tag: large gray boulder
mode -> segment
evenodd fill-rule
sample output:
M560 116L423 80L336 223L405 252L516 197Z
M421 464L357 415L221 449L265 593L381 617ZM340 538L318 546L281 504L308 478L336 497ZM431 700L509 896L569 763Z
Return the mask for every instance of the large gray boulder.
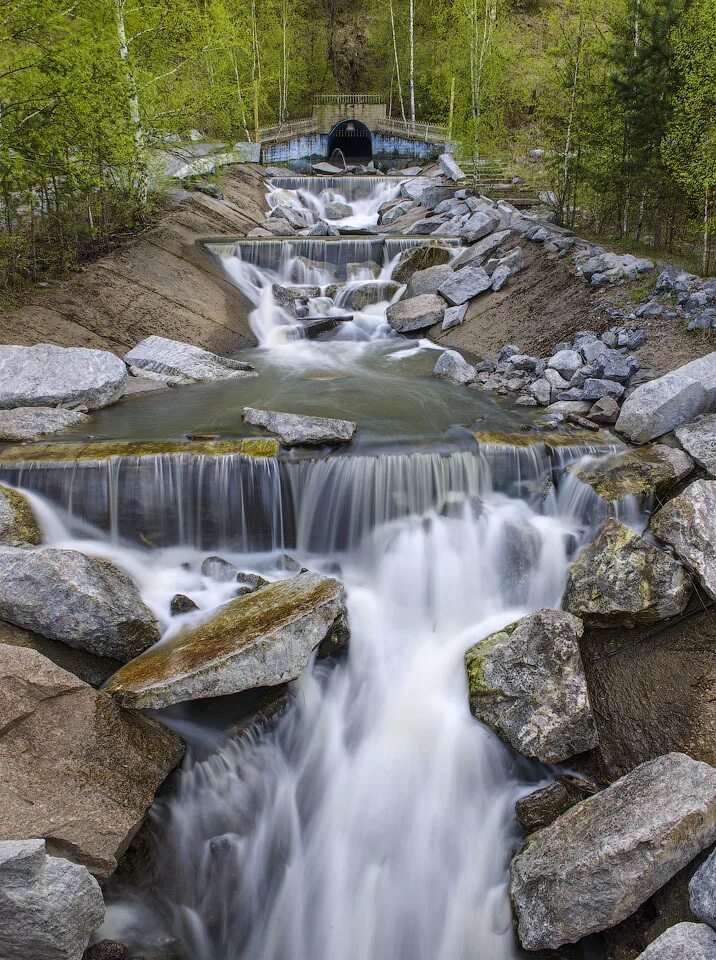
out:
M360 311L371 305L386 301L391 301L400 288L398 283L390 281L368 281L366 282L355 282L347 284L335 298L336 305L347 311Z
M609 626L629 626L656 623L682 613L692 594L691 580L683 566L667 553L659 549L624 524L614 519L607 519L596 538L581 551L571 566L563 606L590 625Z
M80 960L92 934L102 923L105 913L104 902L99 884L84 867L62 858L47 856L43 839L0 841L0 956L5 960Z
M123 395L128 375L126 367L120 358L107 351L83 348L65 348L48 344L38 344L30 347L9 345L0 346L0 409L9 409L18 407L79 406L95 409L112 404Z
M582 634L582 621L568 613L555 610L541 610L524 618L479 642L467 651L465 657L471 710L476 717L489 726L518 751L547 763L557 763L594 748L598 741L589 701L578 641Z
M122 710L108 694L96 690L34 650L0 644L0 686L2 690L3 721L0 731L0 840L46 837L49 852L67 857L82 864L101 880L111 874L142 822L162 782L183 756L183 744L173 731L135 712Z
M686 922L681 922L668 929L651 943L635 960L716 960L716 934L708 925Z
M248 363L219 356L196 346L158 336L150 336L142 341L124 356L125 362L135 369L189 382L195 382L242 378L257 375Z
M574 806L547 827L531 835L522 851L513 859L511 869L511 895L518 922L518 935L523 946L532 950L555 948L613 926L627 917L698 854L716 840L716 768L679 753L670 753L641 765L604 790Z
M452 263L453 268L457 269L471 262L482 264L487 258L491 254L507 240L513 232L509 229L505 229L491 234L465 249Z
M445 247L434 243L430 243L413 247L403 253L393 271L392 278L396 283L407 283L414 273L433 267L449 263L452 255L451 251Z
M547 367L557 371L565 380L569 381L574 374L583 366L583 360L581 354L577 351L569 349L565 349L557 352L547 361Z
M500 216L495 212L483 210L477 210L464 224L462 228L462 237L469 243L473 243L482 239L497 230L501 224Z
M440 169L445 176L456 182L465 178L465 174L461 169L453 156L449 154L443 154L438 157L438 162Z
M329 220L337 220L346 218L352 216L353 210L351 206L343 202L334 200L325 204L324 211L325 218Z
M254 592L241 596L222 607L208 620L198 626L188 627L169 640L123 667L110 681L105 689L126 706L159 708L178 702L275 685L297 678L306 666L313 652L324 642L335 645L346 637L344 590L339 581L306 571L290 579L271 583Z
M699 418L676 429L676 436L683 447L710 476L716 478L716 414L710 414Z
M414 207L414 202L408 199L406 199L396 204L382 214L379 222L384 225L390 224L410 211Z
M22 545L39 545L42 539L41 532L38 522L28 498L21 492L0 483L0 544L17 546Z
M475 263L471 263L457 271L439 287L439 292L451 306L463 304L491 287L491 279L482 267Z
M657 538L670 545L678 557L697 578L711 599L716 599L716 481L700 480L689 485L686 490L663 506L651 519L649 529Z
M401 184L400 191L401 197L414 201L419 201L423 191L433 186L433 180L428 177L416 177Z
M695 469L689 456L679 449L660 444L650 444L639 448L633 448L594 458L583 458L567 467L567 472L592 488L595 493L607 503L614 504L632 497L640 500L656 497L662 498L679 482Z
M661 377L638 386L625 402L615 428L636 443L642 443L668 432L701 414L710 413L716 409L716 351L698 359L692 361Z
M445 309L445 303L440 296L433 294L426 294L401 300L389 306L386 313L388 324L396 331L404 333L427 328L442 321Z
M18 407L13 409L0 411L0 441L17 441L32 440L41 436L57 433L89 420L87 415L79 411L54 407Z
M0 547L0 618L18 626L93 654L115 658L123 662L131 659L159 640L160 635L155 616L143 602L134 581L123 571L106 559L90 557L75 550L42 547L35 549L16 547Z
M415 272L408 282L404 295L405 299L426 294L437 294L439 287L449 278L454 274L451 267L448 263L431 267Z
M454 383L463 384L469 383L476 379L477 373L475 367L468 363L459 352L451 350L446 350L438 359L433 370L433 374L438 377Z
M333 443L346 443L352 440L356 430L356 423L345 420L264 410L246 407L243 412L243 418L247 423L264 428L278 436L282 443L287 446L314 445Z
M693 915L716 930L716 853L712 853L693 875L689 883L689 902Z

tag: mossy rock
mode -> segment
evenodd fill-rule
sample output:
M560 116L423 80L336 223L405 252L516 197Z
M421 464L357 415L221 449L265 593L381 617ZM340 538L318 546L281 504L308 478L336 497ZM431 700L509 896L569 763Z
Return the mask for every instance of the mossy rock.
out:
M510 433L483 431L477 431L473 435L478 444L511 447L526 448L541 444L548 448L605 446L615 443L614 438L609 434L603 431L596 433L576 428L550 432L532 431L528 430Z
M38 546L42 541L41 530L29 500L24 494L5 485L0 483L0 543L11 545L25 545Z
M591 487L597 495L605 501L611 503L630 497L663 496L693 470L693 463L683 451L660 444L653 444L648 446L608 455L592 463L579 463L569 466L568 472Z
M407 283L414 273L431 267L449 263L452 257L452 251L448 248L432 243L428 243L410 249L400 261L393 272L392 279L401 284Z
M127 441L123 440L76 443L38 443L12 446L0 452L0 463L91 461L97 462L117 457L131 457L138 458L163 455L175 455L186 454L204 456L226 456L239 454L256 458L277 457L279 450L278 441L273 438L247 438L243 439L199 441L180 440L154 441Z

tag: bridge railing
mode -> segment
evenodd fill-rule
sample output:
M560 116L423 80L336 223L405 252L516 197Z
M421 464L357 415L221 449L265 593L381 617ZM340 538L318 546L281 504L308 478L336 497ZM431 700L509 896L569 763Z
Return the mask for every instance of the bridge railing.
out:
M385 102L384 97L380 94L334 94L314 95L314 104L381 104Z
M378 126L382 132L397 134L404 134L415 139L421 139L427 142L446 142L448 138L448 128L437 124L406 121L393 118L386 118L379 121Z
M303 120L288 121L278 125L260 128L258 132L258 136L259 142L265 142L278 139L289 139L303 135L307 135L318 132L318 121L314 118L301 119Z

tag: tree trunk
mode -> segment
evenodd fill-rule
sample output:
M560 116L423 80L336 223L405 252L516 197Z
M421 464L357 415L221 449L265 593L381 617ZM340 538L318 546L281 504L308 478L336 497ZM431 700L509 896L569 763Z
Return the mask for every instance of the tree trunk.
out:
M148 192L148 175L145 136L142 124L136 76L129 59L129 52L125 24L125 0L113 0L118 44L119 56L123 66L127 85L129 114L134 130L134 137L138 168L138 195L143 209L146 205Z
M410 115L411 123L414 127L416 121L415 98L415 82L414 59L414 0L409 0L409 34L410 56L409 76L410 98Z
M400 70L396 36L393 4L392 0L389 0L389 8L391 23L391 27L395 67L395 73L398 91L402 120L406 123L406 116L402 90L402 86L400 76Z
M702 271L704 278L708 275L710 244L710 187L707 186L705 191L704 214L703 245Z

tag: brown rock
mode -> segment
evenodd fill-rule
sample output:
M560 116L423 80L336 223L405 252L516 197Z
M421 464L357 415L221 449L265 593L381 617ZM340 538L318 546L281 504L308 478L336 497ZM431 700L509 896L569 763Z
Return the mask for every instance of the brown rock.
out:
M4 812L0 824L0 839L46 838L48 853L82 863L101 880L111 874L140 824L161 783L181 759L184 745L176 734L138 713L121 709L109 695L97 691L31 649L0 645L0 808Z
M101 687L122 665L120 661L107 657L101 657L70 647L59 641L48 638L0 620L0 644L7 644L12 646L33 649L63 669L73 674L86 683L95 688Z

